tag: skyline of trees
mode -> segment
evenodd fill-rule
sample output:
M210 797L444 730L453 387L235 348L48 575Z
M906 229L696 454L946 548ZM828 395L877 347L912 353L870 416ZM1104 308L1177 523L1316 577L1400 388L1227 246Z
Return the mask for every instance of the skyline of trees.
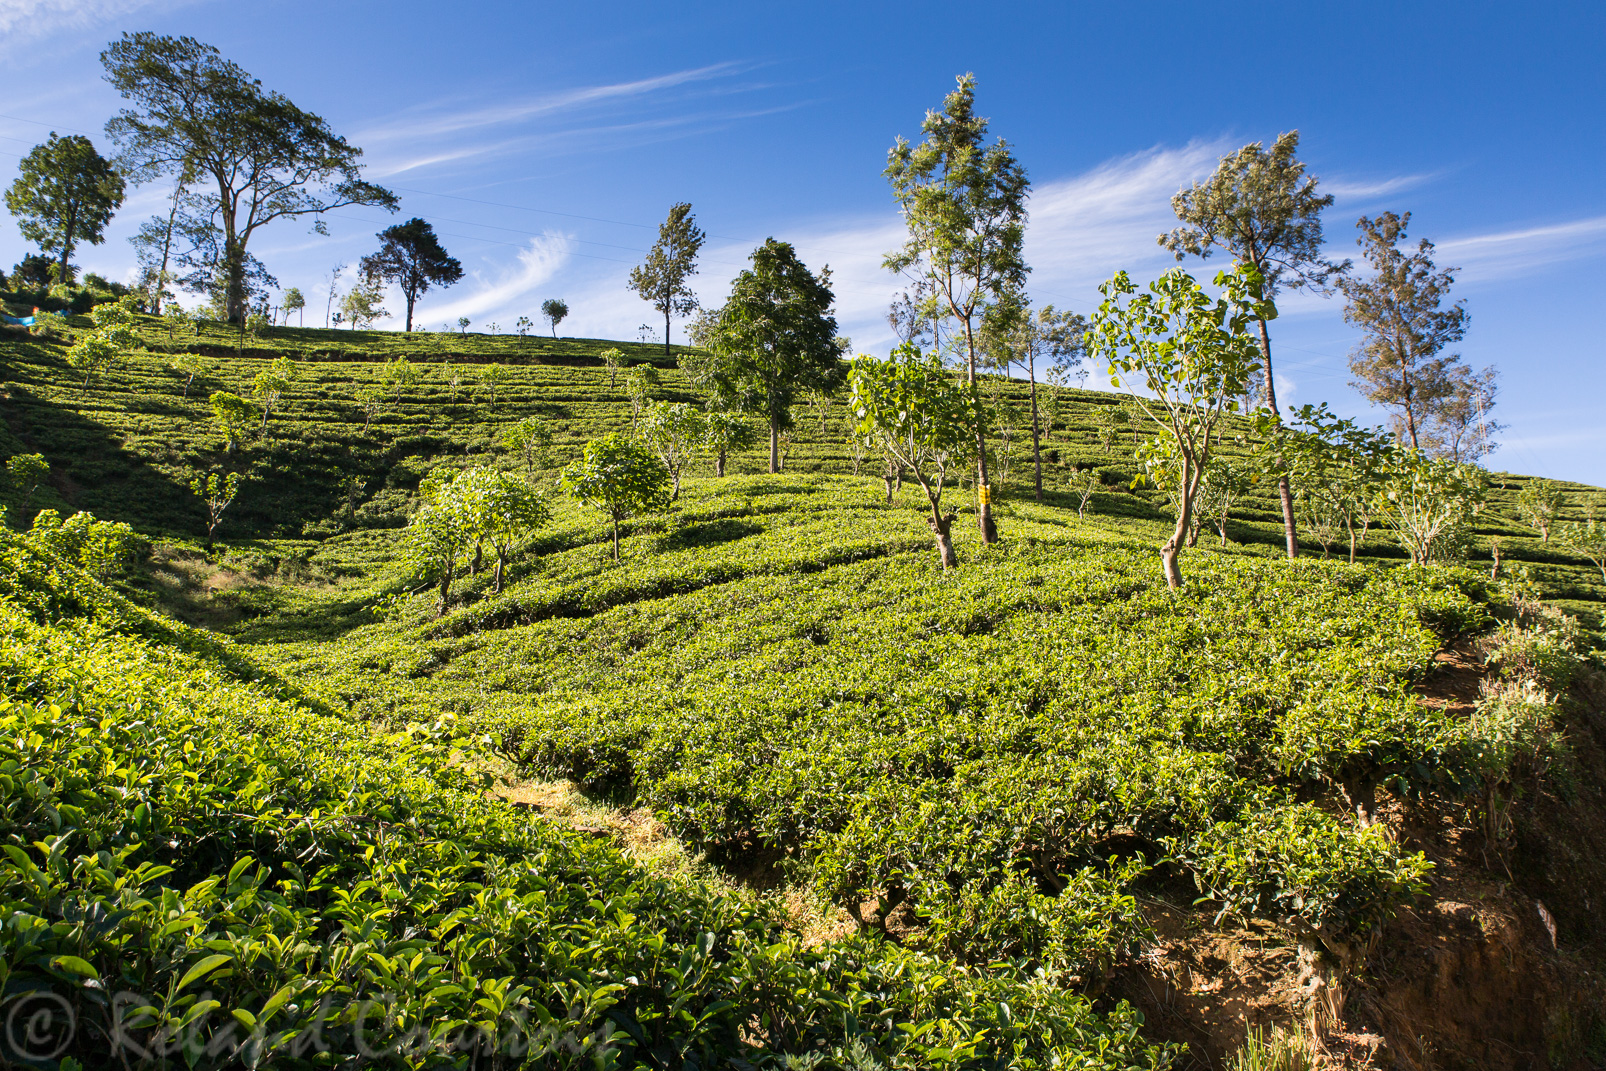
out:
M268 91L217 50L190 38L126 33L101 55L108 79L130 103L106 124L121 151L113 162L99 157L89 139L51 137L24 160L36 163L31 187L20 177L6 196L21 228L54 262L54 277L70 276L75 245L98 242L128 183L169 175L175 183L165 216L153 216L135 237L148 309L173 299L168 283L211 295L214 315L245 325L251 312L271 313L265 289L278 282L246 246L254 230L275 219L321 215L345 203L396 209L395 195L360 179L360 151L282 95ZM1180 226L1158 238L1179 259L1221 252L1257 267L1272 298L1281 288L1345 294L1345 319L1368 334L1351 362L1357 391L1394 414L1396 437L1437 456L1472 461L1491 453L1504 426L1490 415L1501 388L1494 366L1475 370L1436 352L1463 336L1467 319L1462 302L1441 311L1443 337L1425 357L1401 358L1403 333L1378 295L1407 282L1419 291L1402 302L1447 293L1456 269L1434 269L1427 240L1409 255L1398 250L1410 213L1361 218L1363 252L1376 275L1368 282L1326 254L1320 214L1334 202L1297 158L1299 132L1290 130L1267 149L1258 141L1224 157L1210 176L1183 189L1171 201ZM987 120L975 113L975 79L965 74L939 111L928 112L919 146L899 138L885 169L908 228L908 240L885 259L887 268L908 274L910 284L889 319L900 338L930 341L963 367L973 394L978 363L1006 373L1018 363L1036 388L1035 358L1020 363L1000 354L1027 344L1026 264L1023 251L1029 181L1007 142L988 142ZM416 217L380 232L384 247L361 261L363 284L344 295L341 322L357 328L383 316L381 287L398 286L406 303L405 330L412 331L416 301L432 287L463 279L462 264L445 253L427 219ZM706 236L685 201L674 203L646 260L630 273L628 285L665 315L665 354L670 354L673 317L693 313L700 303L690 284ZM987 473L987 408L977 396L975 423L979 523L985 538L994 538ZM1258 324L1263 366L1254 384L1274 418L1279 416L1269 332ZM1280 480L1290 554L1298 551L1287 476ZM80 193L42 186L51 159L59 181L76 169ZM552 331L570 310L561 299L547 299L540 308ZM252 178L220 178L219 164L232 161ZM294 309L300 288L288 287L284 303ZM1032 413L1031 434L1040 439L1041 413ZM1411 346L1430 346L1424 326ZM61 169L67 155L85 166ZM273 137L249 134L271 124Z

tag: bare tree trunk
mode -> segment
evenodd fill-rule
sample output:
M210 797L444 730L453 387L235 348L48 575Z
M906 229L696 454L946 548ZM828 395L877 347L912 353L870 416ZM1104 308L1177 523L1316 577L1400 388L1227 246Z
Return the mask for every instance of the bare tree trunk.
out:
M506 548L498 546L493 586L494 593L499 594L503 591L503 582L506 554Z
M991 508L991 491L987 472L985 430L980 399L976 385L976 348L970 321L966 317L965 324L968 357L967 366L967 380L971 395L976 443L978 451L977 464L977 521L983 542L989 544L997 541L997 531Z
M172 234L176 218L176 212L178 201L183 189L182 185L176 185L171 204L169 218L164 235L163 253L157 279L152 314L161 315L161 296L165 281L170 255ZM186 398L188 387L187 383L186 388Z
M956 515L952 512L945 514L941 511L941 476L940 472L935 493L918 466L913 473L927 495L932 515L927 520L928 527L932 530L936 543L936 549L944 571L957 567L958 563L951 536L951 525Z
M440 584L436 616L441 616L446 610L448 605L450 586L454 577L454 563L448 562Z
M777 474L779 470L779 430L773 419L770 424L769 469L769 474Z
M1285 527L1285 537L1287 556L1292 559L1297 557L1299 546L1290 485L1286 473L1279 476L1279 494ZM1264 381L1264 394L1267 407L1280 424L1280 415L1276 400L1268 329L1264 320L1259 320L1258 327L1263 357Z
M672 486L672 491L671 502L677 501L681 490L681 469L677 466L671 470Z
M664 344L664 352L667 359L671 354L670 347L670 332L671 328L670 309L668 302L666 300L665 314L666 330Z
M1170 538L1161 549L1163 571L1169 588L1173 590L1181 589L1183 581L1178 560L1181 549L1187 538L1193 505L1192 492L1185 479L1183 484L1176 525Z
M933 516L927 523L934 533L937 551L944 571L957 567L958 563L951 536L951 524L955 517L953 513Z
M892 504L894 492L894 479L896 466L890 458L888 458L886 471L883 477L886 493L886 504L890 506Z
M70 256L74 244L73 236L76 226L77 207L75 203L69 210L63 229L62 253L59 264L59 282L65 286L69 281L68 277Z
M722 449L715 454L715 477L723 477L725 474L726 452Z
M1033 440L1034 484L1035 500L1039 503L1043 502L1039 417L1035 373L1035 357L1029 354L1028 360Z

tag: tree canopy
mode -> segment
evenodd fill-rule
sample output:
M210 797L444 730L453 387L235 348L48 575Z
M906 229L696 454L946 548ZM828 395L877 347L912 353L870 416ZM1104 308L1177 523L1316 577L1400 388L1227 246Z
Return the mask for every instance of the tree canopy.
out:
M1158 243L1175 254L1179 263L1187 253L1206 258L1218 249L1253 267L1260 276L1265 296L1273 299L1282 288L1324 290L1333 277L1342 275L1348 265L1324 260L1321 213L1334 202L1332 195L1317 193L1318 179L1305 173L1305 164L1297 159L1298 131L1280 134L1269 152L1257 141L1223 158L1210 178L1178 192L1172 199L1173 209L1182 226L1158 237ZM1257 323L1262 353L1260 380L1263 403L1275 416L1278 412L1269 335L1265 321ZM1288 556L1297 556L1298 545L1290 486L1285 475L1279 479Z
M1174 454L1174 463L1164 467L1175 476L1176 528L1160 553L1168 587L1177 588L1183 583L1177 557L1191 529L1193 508L1212 452L1218 442L1226 414L1234 410L1258 358L1258 347L1247 332L1249 323L1276 318L1275 306L1263 296L1260 278L1251 265L1241 263L1231 272L1217 273L1214 283L1225 292L1212 301L1193 277L1178 267L1153 283L1142 294L1124 271L1099 287L1105 298L1091 320L1090 349L1110 368L1112 385L1121 387L1130 375L1146 393L1133 395L1136 402L1163 434L1140 455L1157 448Z
M554 339L556 336L556 327L569 313L569 307L563 300L554 298L544 300L541 306L542 315L549 323Z
M941 500L946 469L952 458L967 446L971 427L971 392L954 380L935 352L924 354L916 344L905 342L896 347L886 361L862 355L853 362L850 378L857 434L910 470L926 493L932 516L926 520L934 535L939 558L944 570L958 566L950 531L955 514L943 511Z
M726 303L702 322L698 342L709 350L708 356L686 361L691 378L713 394L718 407L763 415L770 428L770 473L778 471L779 435L793 426L792 407L803 390L836 391L845 379L845 369L840 357L828 267L816 276L801 262L791 244L770 238L751 254L752 267L737 275Z
M461 280L464 274L460 262L447 254L428 221L416 217L406 222L394 225L377 234L382 243L380 250L362 258L358 267L367 281L398 285L406 301L405 331L411 332L416 301L434 285L449 286Z
M973 396L977 361L983 350L983 326L1017 314L1024 304L1019 295L1029 271L1023 253L1026 201L1030 185L1024 169L1002 138L987 146L988 120L975 114L975 77L966 73L945 99L943 111L929 111L921 128L927 139L916 147L900 136L890 152L885 172L902 211L908 234L905 244L885 257L887 269L914 275L920 302L909 310L909 323L951 324L949 343L966 365ZM990 502L984 413L978 399L973 398L973 432L976 444L979 528L988 543L998 538Z
M1437 269L1433 260L1434 243L1422 238L1414 250L1403 249L1411 213L1385 212L1374 218L1361 217L1356 226L1362 233L1356 240L1374 271L1372 279L1346 279L1340 284L1346 297L1345 320L1366 334L1351 358L1352 385L1372 402L1395 412L1401 438L1415 448L1425 447L1425 431L1442 405L1454 398L1465 373L1458 355L1440 356L1441 350L1464 337L1469 317L1462 301L1445 306L1457 269Z
M627 517L664 508L669 504L670 479L668 470L646 445L623 434L615 432L587 443L582 457L564 471L560 482L565 491L578 501L607 512L611 522L614 560L619 562L619 522Z
M188 285L199 290L216 278L221 307L230 322L244 322L253 288L267 274L247 251L255 231L277 220L316 215L350 204L395 210L396 195L361 178L358 149L333 132L321 117L301 109L280 93L272 92L213 47L189 38L142 32L124 35L100 55L109 82L131 104L107 123L107 132L120 148L118 163L137 185L162 174L176 175L181 184L204 183L209 191L188 196L180 209L180 231L189 237L192 249L180 259L197 272ZM321 219L313 229L323 232Z
M673 205L646 260L631 272L627 285L665 318L665 356L670 354L671 316L687 316L698 308L698 300L688 281L697 272L696 259L707 235L697 226L689 203L680 202Z
M89 138L80 135L58 136L52 131L47 142L34 147L18 164L19 175L4 195L7 207L17 219L22 237L38 245L42 252L55 257L57 282L72 282L71 254L78 243L103 244L103 230L123 200L125 187L123 176L97 152Z

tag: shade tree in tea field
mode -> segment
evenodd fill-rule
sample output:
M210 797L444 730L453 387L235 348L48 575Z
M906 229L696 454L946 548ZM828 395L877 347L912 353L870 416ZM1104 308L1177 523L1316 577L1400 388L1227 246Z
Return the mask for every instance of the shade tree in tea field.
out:
M1413 250L1405 246L1410 213L1385 212L1374 218L1361 217L1356 226L1362 232L1357 241L1374 272L1370 279L1348 278L1339 283L1346 297L1345 319L1365 334L1348 365L1355 379L1351 384L1370 401L1393 412L1399 439L1413 448L1426 449L1434 445L1431 436L1435 417L1464 390L1474 390L1457 355L1441 355L1445 348L1463 338L1469 321L1464 302L1447 304L1457 269L1438 269L1433 261L1434 243L1422 238Z
M568 315L570 310L566 302L560 299L553 298L544 300L541 306L542 317L548 321L553 338L556 338L556 328Z
M689 203L680 202L673 205L646 260L631 271L627 285L663 316L665 325L664 350L666 358L670 355L670 336L672 317L689 315L698 308L698 300L688 281L697 271L696 259L706 238L705 233L697 226Z
M1166 449L1175 451L1176 517L1174 532L1160 551L1167 584L1174 590L1183 584L1177 557L1191 530L1196 499L1213 450L1218 446L1227 414L1237 409L1237 400L1261 353L1248 331L1254 323L1275 318L1275 305L1262 295L1262 280L1254 268L1241 264L1229 272L1218 273L1214 284L1224 292L1212 301L1189 273L1177 268L1151 284L1142 294L1124 271L1099 287L1105 298L1091 320L1089 351L1110 369L1112 384L1120 388L1128 376L1147 392L1132 399L1160 431Z
M659 402L646 409L638 430L668 471L672 485L671 502L679 500L682 474L690 459L702 448L708 433L707 420L702 410L688 403Z
M703 417L703 438L700 446L709 455L716 477L724 477L727 458L730 453L752 448L757 443L757 434L752 424L742 414L716 409L706 411Z
M572 498L607 513L611 523L613 558L619 562L619 524L629 517L666 508L670 500L670 476L662 461L644 444L617 431L587 443L583 456L564 471L560 484Z
M333 132L323 118L298 108L284 95L270 91L215 48L189 38L141 32L125 34L100 54L108 82L131 104L106 124L108 133L120 148L118 164L137 186L165 173L186 184L205 178L216 187L189 196L179 213L192 249L179 259L201 277L198 286L207 287L217 278L221 313L230 323L244 323L258 265L248 248L257 231L276 220L316 216L349 204L395 210L396 195L361 178L360 150Z
M56 283L69 284L73 281L72 254L79 243L102 244L104 228L121 205L125 187L124 178L113 165L98 154L89 138L79 135L59 136L52 131L47 141L31 149L18 163L18 177L5 193L6 206L17 219L22 237L53 258L52 274Z
M1549 543L1552 530L1565 506L1565 495L1558 484L1541 478L1534 478L1527 481L1519 492L1516 503L1518 514L1527 525L1540 533L1542 542Z
M415 302L433 286L449 286L461 280L464 274L460 262L447 254L429 222L415 217L405 223L394 225L377 234L382 243L380 250L361 259L359 269L369 284L393 284L400 288L406 304L404 331L412 332Z
M225 513L236 498L240 487L246 478L236 472L223 473L211 472L204 476L197 475L189 481L190 491L200 498L206 511L207 539L211 540Z
M1261 275L1265 297L1274 300L1282 288L1326 292L1331 281L1345 271L1349 263L1334 263L1323 258L1322 211L1333 204L1333 195L1317 193L1318 181L1296 157L1299 134L1295 130L1279 136L1269 151L1257 141L1223 158L1211 177L1176 193L1171 204L1182 226L1159 236L1158 241L1181 261L1186 253L1205 258L1218 249L1251 266ZM1260 386L1264 405L1275 418L1279 415L1269 334L1265 320L1256 322L1262 353L1260 372L1252 377ZM1278 477L1288 556L1295 557L1299 546L1290 484L1285 474Z
M950 531L956 514L942 510L943 485L949 463L966 448L972 428L972 393L947 371L936 353L923 353L914 343L901 343L885 361L862 355L853 363L850 378L853 411L857 417L857 435L911 472L926 494L931 515L926 519L935 539L937 552L945 571L958 565Z
M794 406L807 391L833 392L841 387L845 373L837 340L829 268L815 274L802 263L792 245L772 238L753 251L750 267L739 274L724 305L699 321L695 341L708 352L682 360L689 379L711 395L716 409L757 414L769 424L769 473L779 472L781 436L794 426Z
M1070 310L1056 310L1052 304L1033 311L1025 306L1018 315L1001 316L995 323L1000 330L988 340L988 351L995 366L1007 373L1011 367L1022 367L1027 373L1028 379L1034 474L1034 497L1039 502L1043 501L1042 482L1041 439L1044 432L1038 402L1038 365L1059 370L1062 376L1079 366L1086 353L1085 337L1088 325L1085 317Z
M886 174L908 229L905 244L885 257L886 268L913 276L920 299L913 318L931 323L968 372L978 493L977 521L984 543L998 538L989 494L985 413L976 392L976 368L985 356L983 326L1020 313L1020 294L1029 270L1022 254L1029 183L1024 169L1003 139L987 145L988 120L975 114L975 78L967 73L946 97L942 111L929 111L921 128L926 140L914 146L901 136L889 153Z

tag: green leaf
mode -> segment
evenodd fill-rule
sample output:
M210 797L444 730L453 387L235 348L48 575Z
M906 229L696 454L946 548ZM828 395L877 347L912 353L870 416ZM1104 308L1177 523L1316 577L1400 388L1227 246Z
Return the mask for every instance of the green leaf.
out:
M72 974L87 978L99 978L98 972L94 966L87 961L79 957L70 955L63 955L52 958L51 965L54 969L65 971Z
M233 958L231 955L214 954L204 958L188 970L178 984L177 991L181 991L194 982L208 974Z

